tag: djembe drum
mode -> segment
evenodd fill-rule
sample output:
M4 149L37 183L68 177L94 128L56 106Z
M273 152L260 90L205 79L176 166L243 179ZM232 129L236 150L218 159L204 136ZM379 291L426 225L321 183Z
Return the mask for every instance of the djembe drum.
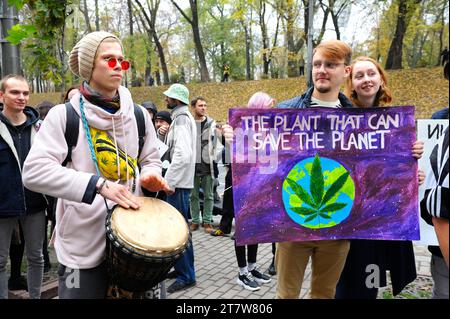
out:
M172 206L165 202L158 199L146 197L138 197L140 208L136 210L116 206L107 218L106 224L107 248L106 246L108 271L110 286L110 290L123 291L134 293L142 293L152 288L165 279L167 274L176 261L181 257L189 243L189 228L183 216Z

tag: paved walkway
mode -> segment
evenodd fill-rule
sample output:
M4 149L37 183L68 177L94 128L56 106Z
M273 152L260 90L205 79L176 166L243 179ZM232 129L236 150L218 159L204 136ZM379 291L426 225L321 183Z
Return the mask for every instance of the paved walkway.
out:
M271 283L263 284L259 291L252 292L244 289L236 283L238 271L233 242L230 237L215 237L204 233L203 228L193 232L193 237L197 285L191 288L168 295L168 299L275 299L277 277L273 275ZM431 295L432 281L430 273L430 254L425 246L415 245L415 256L418 275L417 279L405 288L402 294L395 298L423 298L428 299ZM272 250L271 243L258 245L258 262L261 271L266 273L272 259ZM310 279L311 271L309 265L305 274L304 284L301 291L300 298L309 298ZM56 278L56 257L52 248L50 254L53 266L50 272L44 275L44 282ZM379 298L393 298L389 287L380 289ZM214 216L214 222L218 225L221 215ZM22 294L25 298L29 297L25 291L19 291L15 293ZM174 281L171 279L166 281L166 287Z
M204 233L203 228L199 228L197 231L193 232L193 237L197 282L196 286L176 293L168 294L168 299L253 299L274 299L277 281L277 277L273 275L271 283L263 284L259 291L252 292L244 289L236 283L238 273L238 269L234 249L234 244L230 237L215 237ZM408 293L409 298L429 298L432 283L429 266L430 254L426 247L415 245L415 249L418 278L405 289ZM262 272L266 272L271 262L272 256L272 248L270 243L266 244L260 244L258 250L258 263ZM309 265L305 274L305 280L300 294L300 298L309 298L310 282L311 271ZM389 292L389 288L380 289L379 298L391 298ZM220 216L214 216L215 223L218 224L220 220ZM174 279L167 281L166 286L170 285Z

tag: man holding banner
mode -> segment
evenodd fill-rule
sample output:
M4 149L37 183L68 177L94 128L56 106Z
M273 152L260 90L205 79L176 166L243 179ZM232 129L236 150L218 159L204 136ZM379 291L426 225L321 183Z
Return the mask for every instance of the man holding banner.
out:
M313 263L313 270L311 282L311 298L325 298L330 299L334 298L336 286L345 263L350 244L348 240L324 240L322 241L288 242L282 242L277 245L276 256L276 267L278 274L277 298L298 298L301 289L304 273L310 257ZM301 96L280 103L277 108L305 108L321 106L325 107L344 108L353 107L351 102L340 92L340 88L350 73L351 49L346 43L338 40L333 40L320 43L314 51L312 65L312 74L314 87Z
M236 214L236 245L243 245L277 241L276 264L278 276L277 298L299 298L305 270L310 258L312 263L311 298L334 298L337 282L340 277L349 249L349 239L401 240L419 240L417 187L417 160L411 156L411 146L416 139L414 113L414 106L386 107L364 109L352 107L352 103L340 92L340 86L350 73L351 49L343 42L334 40L319 44L313 55L313 87L303 95L281 103L277 110L261 110L236 108L230 110L230 125L233 129L232 162L233 195ZM379 286L380 270L376 263L369 267L366 283Z

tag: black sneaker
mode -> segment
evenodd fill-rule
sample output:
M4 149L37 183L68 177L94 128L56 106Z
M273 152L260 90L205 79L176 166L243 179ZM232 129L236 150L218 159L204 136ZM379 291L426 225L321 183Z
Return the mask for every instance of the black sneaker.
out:
M12 291L20 290L24 290L28 291L27 280L25 277L21 276L19 277L9 278L8 283L8 289Z
M238 284L242 286L246 289L252 291L256 291L260 289L260 288L259 284L258 284L250 273L249 273L242 275L238 275L237 282Z
M276 270L274 262L274 261L273 259L268 269L268 273L273 276L276 275Z
M173 279L177 278L177 273L174 269L173 271L171 271L166 275L166 279Z
M271 278L267 275L260 272L255 268L251 272L252 275L257 282L258 284L267 283L271 282Z
M46 263L45 261L44 265L44 269L43 271L44 273L48 273L49 272L51 268L51 264L50 263Z
M170 285L167 289L167 293L172 293L192 287L196 285L196 283L195 281L191 283L185 283L177 281L176 281Z

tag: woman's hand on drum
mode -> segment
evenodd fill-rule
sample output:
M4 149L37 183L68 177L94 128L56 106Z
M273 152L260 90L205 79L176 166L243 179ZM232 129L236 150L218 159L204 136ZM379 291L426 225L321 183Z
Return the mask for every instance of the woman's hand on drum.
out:
M121 207L126 208L138 209L139 205L137 199L125 186L109 181L105 180L101 178L97 184L97 192L105 198L110 200L120 205Z
M165 191L170 191L170 188L166 181L162 176L158 174L153 172L149 172L144 175L141 176L140 180L141 186L152 192Z

